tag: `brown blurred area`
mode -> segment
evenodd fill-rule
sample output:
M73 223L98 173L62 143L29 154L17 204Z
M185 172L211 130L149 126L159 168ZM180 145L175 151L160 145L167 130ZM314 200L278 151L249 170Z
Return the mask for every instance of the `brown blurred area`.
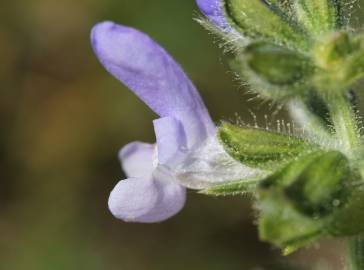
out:
M216 123L222 119L235 120L237 112L246 122L254 122L249 109L262 118L264 114L271 115L273 111L259 101L246 102L249 97L234 79L214 38L192 19L199 15L194 0L132 0L83 0L79 1L63 0L13 0L2 4L0 11L0 111L1 130L0 135L0 269L11 270L106 269L110 270L217 269L273 269L273 264L286 259L268 245L259 242L254 224L254 216L249 198L208 198L190 191L185 209L174 218L164 223L151 225L127 224L117 220L108 212L107 201L110 190L124 176L116 155L121 146L133 140L153 142L154 138L151 122L156 116L126 88L108 74L97 61L90 48L89 33L93 25L99 21L110 20L135 27L149 34L160 43L180 62L197 86ZM335 242L330 242L287 259L314 266L321 261L329 265L327 269L341 269Z

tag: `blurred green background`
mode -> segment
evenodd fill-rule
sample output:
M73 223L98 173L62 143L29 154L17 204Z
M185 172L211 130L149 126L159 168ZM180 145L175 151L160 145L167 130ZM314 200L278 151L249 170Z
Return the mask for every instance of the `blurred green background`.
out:
M97 61L90 48L89 33L94 24L103 20L111 20L138 28L149 34L166 48L182 65L199 89L213 117L217 122L222 119L235 120L237 112L246 122L254 122L249 110L254 111L261 118L264 114L271 115L274 110L259 101L245 102L249 97L230 72L216 40L191 18L199 16L194 0L97 0L23 0L2 2L0 13L0 118L1 123L0 142L0 269L11 270L106 269L110 270L219 269L273 269L273 264L282 261L279 251L258 241L250 198L226 198L220 199L204 197L190 190L186 207L180 214L164 223L151 225L127 224L117 220L107 210L108 194L116 183L124 177L117 158L119 148L133 140L154 142L151 120L157 117L128 90L105 71ZM318 269L341 269L340 245L335 242L324 243L285 259L309 265L320 265Z

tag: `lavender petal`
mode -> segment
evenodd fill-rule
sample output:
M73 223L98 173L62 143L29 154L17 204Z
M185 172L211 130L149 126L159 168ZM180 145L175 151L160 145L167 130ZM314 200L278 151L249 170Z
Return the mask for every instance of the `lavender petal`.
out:
M157 179L152 176L139 178L130 178L119 182L112 191L109 198L109 208L112 214L116 217L127 222L132 222L151 223L163 221L178 213L183 207L185 202L186 196L185 188L174 182L166 179Z
M121 162L124 171L128 177L140 177L151 174L153 170L153 162L154 154L156 146L155 145L139 142L133 142L128 144L121 149L119 153L119 158Z
M199 129L191 132L202 132L208 134L214 132L214 125L204 104L197 90L182 69L168 53L147 35L137 30L110 22L104 22L96 25L92 30L91 39L93 48L100 61L109 72L126 85L155 112L162 117L171 116L175 117L183 122L183 118L188 114L188 118L198 119L200 125Z
M178 163L178 154L186 151L187 145L186 135L183 127L180 121L172 117L165 117L153 121L156 136L158 153L158 158L159 164L165 164L169 163L168 165L174 164Z

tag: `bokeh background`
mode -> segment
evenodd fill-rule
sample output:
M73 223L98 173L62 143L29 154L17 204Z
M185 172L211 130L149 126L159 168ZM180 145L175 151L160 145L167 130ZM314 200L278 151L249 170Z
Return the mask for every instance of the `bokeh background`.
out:
M237 114L247 122L254 123L253 111L261 119L266 113L270 118L274 110L259 101L247 102L250 97L229 72L226 59L212 36L193 20L198 14L194 0L57 0L3 0L0 11L0 269L9 270L103 270L120 270L209 269L292 269L272 266L283 261L279 251L259 242L254 224L254 216L249 198L208 198L190 191L185 209L177 217L160 224L127 224L117 220L108 212L107 201L110 190L124 176L116 155L121 146L133 140L153 142L154 138L151 122L156 116L126 88L108 74L97 61L90 48L89 31L95 23L104 20L112 20L138 28L146 32L159 42L180 62L199 89L214 119L235 120ZM310 269L342 269L341 248L339 241L329 241L284 259L306 265ZM286 117L283 110L278 117Z

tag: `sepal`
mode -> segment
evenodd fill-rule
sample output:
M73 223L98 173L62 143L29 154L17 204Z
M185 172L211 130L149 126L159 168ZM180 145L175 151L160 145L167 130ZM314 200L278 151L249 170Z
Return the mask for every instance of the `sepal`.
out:
M218 130L218 135L225 150L230 156L244 164L251 167L271 171L276 169L286 164L292 160L305 153L307 153L317 148L317 146L309 142L297 137L261 129L257 128L243 127L237 126L227 123L223 123Z
M259 224L259 231L261 239L272 243L283 249L285 253L290 253L301 247L308 245L324 235L334 234L327 229L335 227L331 224L336 224L337 228L345 224L344 219L338 214L345 215L344 211L350 204L354 176L349 165L349 162L345 156L337 151L328 151L320 150L311 153L291 162L287 166L268 177L258 185L257 206L260 214L258 222ZM356 227L352 224L347 226Z
M246 179L238 181L232 181L217 185L208 189L201 190L199 193L201 194L215 196L228 196L245 195L250 194L255 192L258 185L261 180L260 178L255 178L257 179Z

